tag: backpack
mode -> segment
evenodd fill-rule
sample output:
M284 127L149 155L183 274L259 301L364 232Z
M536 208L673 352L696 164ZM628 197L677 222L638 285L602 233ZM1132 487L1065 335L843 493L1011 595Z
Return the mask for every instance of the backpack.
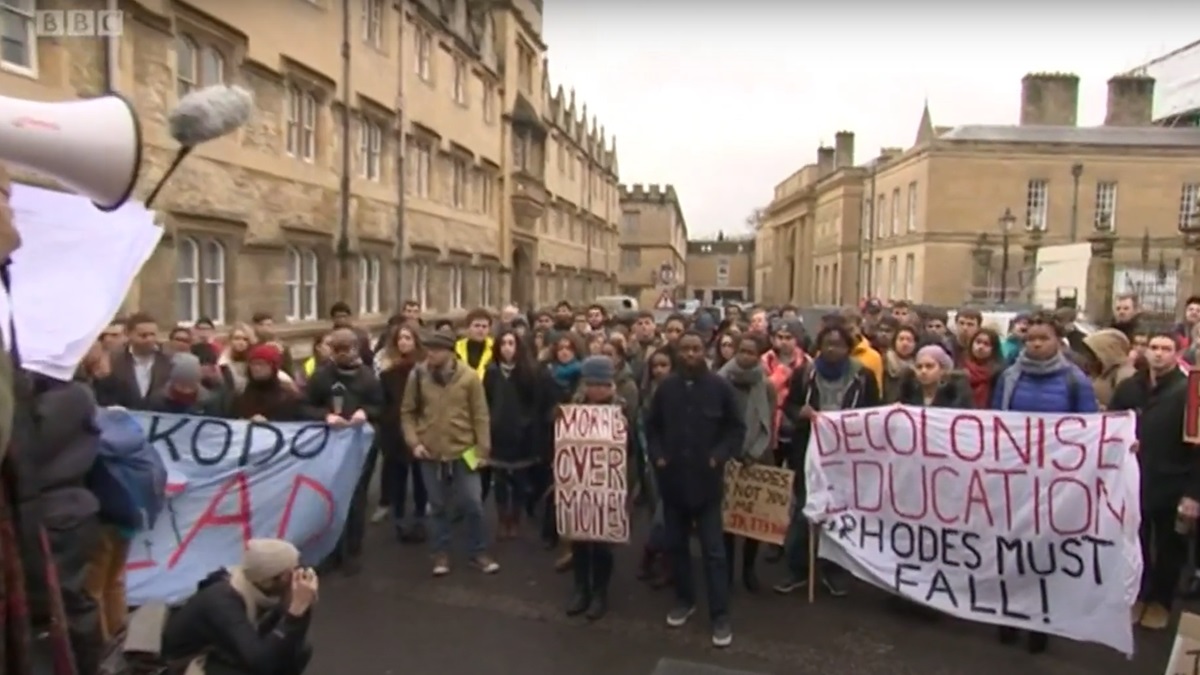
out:
M102 410L97 413L96 423L100 433L98 457L87 477L87 485L100 502L100 519L120 527L137 530L152 528L166 501L167 470L161 456L146 439L141 427L133 416L124 411Z

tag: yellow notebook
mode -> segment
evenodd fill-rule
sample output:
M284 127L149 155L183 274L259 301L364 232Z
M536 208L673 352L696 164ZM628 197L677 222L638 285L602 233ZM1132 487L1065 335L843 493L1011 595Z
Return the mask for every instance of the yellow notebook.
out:
M464 451L462 458L470 470L475 471L479 466L480 462L476 446L471 446Z

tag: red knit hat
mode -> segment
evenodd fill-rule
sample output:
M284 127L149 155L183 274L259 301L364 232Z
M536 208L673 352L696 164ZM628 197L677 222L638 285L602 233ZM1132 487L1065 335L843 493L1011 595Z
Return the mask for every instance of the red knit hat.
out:
M247 361L263 361L269 364L278 370L282 367L282 354L280 350L276 345L269 343L256 344L248 350L247 357Z

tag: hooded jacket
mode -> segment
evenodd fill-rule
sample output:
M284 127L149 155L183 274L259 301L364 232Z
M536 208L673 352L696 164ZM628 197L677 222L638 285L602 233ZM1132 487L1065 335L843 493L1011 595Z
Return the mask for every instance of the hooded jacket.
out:
M882 357L864 336L851 349L850 356L870 372L875 378L877 392L883 390L884 370Z
M94 422L96 407L92 392L86 386L72 382L55 384L38 395L35 405L35 414L38 421L35 438L31 446L36 452L27 453L30 468L37 485L39 508L43 522L53 529L71 527L99 512L98 500L87 486L86 478L99 454L99 431Z
M1107 409L1120 382L1134 374L1135 369L1128 365L1128 355L1131 348L1131 343L1124 333L1114 328L1100 330L1084 338L1083 343L1100 364L1100 373L1091 377L1096 397L1102 409Z

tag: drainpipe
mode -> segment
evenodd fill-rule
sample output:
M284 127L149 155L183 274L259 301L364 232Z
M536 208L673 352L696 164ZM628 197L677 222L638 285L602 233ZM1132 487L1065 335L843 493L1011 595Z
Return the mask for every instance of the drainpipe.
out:
M347 293L351 290L350 249L349 230L351 190L351 117L351 38L350 0L342 0L342 39L341 46L342 68L342 95L343 113L341 127L342 136L340 190L340 214L339 231L336 247L339 275L339 300L348 302Z
M104 93L115 93L118 87L119 79L119 72L120 44L116 35L106 35L103 42ZM119 10L119 0L106 0L106 11L115 12Z
M395 114L397 127L396 138L396 173L397 177L396 238L397 243L395 288L396 292L395 309L400 309L406 301L404 284L406 237L406 149L405 120L405 86L406 72L404 68L404 43L405 3L401 1L398 33L397 63L398 71L398 90Z

